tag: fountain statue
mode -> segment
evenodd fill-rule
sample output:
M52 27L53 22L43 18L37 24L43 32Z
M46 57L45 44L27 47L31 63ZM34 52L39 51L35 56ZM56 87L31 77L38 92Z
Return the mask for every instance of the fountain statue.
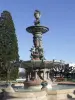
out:
M26 75L24 76L26 76L26 80L24 82L24 88L31 89L31 90L36 89L40 89L38 90L45 89L50 89L52 88L53 74L51 70L52 67L53 69L53 66L57 66L60 65L60 62L54 62L54 60L52 61L47 61L44 56L44 51L42 45L42 38L43 34L49 31L49 28L44 26L41 26L40 23L40 19L41 15L40 11L36 10L35 9L34 15L35 19L34 24L34 26L30 26L26 28L26 30L27 32L32 33L33 37L33 44L34 44L30 51L31 53L30 58L31 56L31 60L25 61L22 62L22 67L25 68Z
M24 87L27 88L31 88L32 86L32 88L36 87L34 88L39 89L46 88L47 85L47 88L52 88L51 84L49 84L50 79L49 76L49 69L47 67L48 63L45 59L44 55L44 51L42 45L42 35L48 31L49 31L49 28L45 27L46 26L41 26L40 23L40 19L41 15L40 11L36 10L35 9L34 15L35 19L34 24L34 26L27 27L26 30L27 32L32 33L33 37L33 42L34 46L32 47L30 51L31 53L31 60L29 61L24 61L23 64L26 71L26 81L24 83Z

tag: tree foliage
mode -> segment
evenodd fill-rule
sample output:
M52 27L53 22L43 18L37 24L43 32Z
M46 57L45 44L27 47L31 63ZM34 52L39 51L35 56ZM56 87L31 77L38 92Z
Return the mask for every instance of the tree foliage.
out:
M9 14L11 13L7 11L3 11L1 14L0 21L0 67L3 69L1 70L0 71L2 74L5 70L7 75L8 73L8 69L10 69L10 61L15 61L19 59L18 51L18 47L17 38L15 33L15 29L11 14Z

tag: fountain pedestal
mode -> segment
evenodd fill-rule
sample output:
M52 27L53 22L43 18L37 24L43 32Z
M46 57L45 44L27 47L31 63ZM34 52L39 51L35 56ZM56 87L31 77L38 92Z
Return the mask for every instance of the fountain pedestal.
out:
M40 90L42 86L40 85L42 81L40 78L36 78L38 79L35 79L27 81L24 82L24 87L25 89L28 88L26 89L36 90Z
M52 82L51 82L49 77L48 69L44 68L44 63L47 63L45 61L43 63L41 63L40 59L39 61L33 61L32 63L31 61L27 61L27 62L26 61L24 62L25 65L29 65L30 66L30 68L29 68L30 70L29 71L27 70L28 72L26 73L27 76L26 76L27 80L24 82L24 88L32 89L33 88L33 89L37 89L40 90L42 88L42 84L41 84L43 82L46 81L48 84L47 84L47 89L51 89L52 88ZM33 69L32 70L30 65L34 63ZM35 67L35 65L37 66ZM42 64L43 66L41 66ZM34 73L32 74L32 73ZM39 67L38 67L39 66ZM41 66L41 67L40 66ZM28 69L28 68L27 68Z

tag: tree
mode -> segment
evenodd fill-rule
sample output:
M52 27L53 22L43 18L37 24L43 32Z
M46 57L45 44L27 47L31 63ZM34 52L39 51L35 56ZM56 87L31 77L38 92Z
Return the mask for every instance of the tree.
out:
M7 78L9 73L10 67L10 62L13 61L19 60L18 49L17 37L16 37L14 24L12 18L11 14L9 14L11 13L7 11L3 11L1 14L0 21L0 56L1 62L4 64L0 65L0 67L3 67L3 70L6 70Z
M10 71L10 79L13 80L17 79L19 77L18 74L19 70L17 66L13 66Z
M72 72L72 67L69 66L69 64L65 64L64 75L68 80L71 70Z

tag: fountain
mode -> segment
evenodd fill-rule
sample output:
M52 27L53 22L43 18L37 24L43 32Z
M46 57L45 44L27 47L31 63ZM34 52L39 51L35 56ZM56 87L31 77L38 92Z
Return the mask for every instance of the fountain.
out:
M49 69L48 71L47 65L48 65L46 60L45 59L44 54L43 50L44 52L42 45L42 35L48 31L49 31L49 28L45 27L46 26L41 26L40 23L40 18L41 14L40 11L36 10L35 9L34 16L35 18L34 25L35 26L31 26L26 28L27 32L32 33L33 37L33 42L34 46L32 47L30 51L31 53L31 59L30 61L26 61L22 63L24 64L26 71L26 81L24 83L24 88L30 88L34 89L32 88L40 89L40 90L47 87L48 88L52 88L51 83L51 81L49 85L50 78L49 80L49 74L48 76L49 72Z
M24 83L24 87L25 89L36 90L47 89L51 89L53 84L52 83L53 79L49 76L51 76L50 73L51 70L50 70L54 65L56 66L60 65L60 62L54 62L54 59L53 61L49 61L45 60L43 47L42 46L42 35L49 31L49 28L44 26L41 26L40 23L40 19L41 15L40 11L36 10L35 9L34 15L35 19L34 24L34 26L30 26L26 28L26 31L32 34L33 36L33 42L34 46L32 47L30 51L31 53L31 60L27 61L23 61L22 63L22 67L25 68L26 72L26 81ZM62 62L61 64L63 64Z

